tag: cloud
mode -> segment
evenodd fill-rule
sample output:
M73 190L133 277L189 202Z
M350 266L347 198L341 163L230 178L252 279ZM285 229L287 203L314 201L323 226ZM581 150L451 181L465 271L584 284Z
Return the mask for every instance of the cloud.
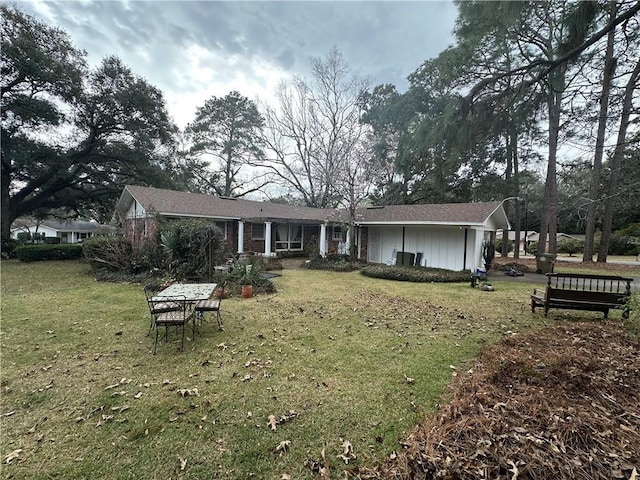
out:
M401 90L406 87L406 77L425 60L433 57L453 42L452 32L457 12L452 1L413 2L393 1L378 2L282 1L260 2L228 1L85 1L45 2L32 0L19 3L19 8L67 31L76 45L87 51L90 64L96 65L107 55L117 55L137 74L144 77L163 91L175 120L182 128L192 119L196 108L212 95L222 96L235 89L246 96L268 98L279 81L291 75L309 76L310 59L325 56L334 45L340 50L355 74L369 77L374 84L393 83Z

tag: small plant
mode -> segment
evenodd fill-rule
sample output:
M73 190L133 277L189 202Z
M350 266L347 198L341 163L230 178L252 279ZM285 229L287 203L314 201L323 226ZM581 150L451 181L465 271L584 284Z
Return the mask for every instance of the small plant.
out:
M273 284L264 274L264 268L262 262L257 258L250 260L242 260L237 263L227 277L227 282L230 288L237 290L241 287L250 285L254 287L254 291L258 291L268 293L275 291Z

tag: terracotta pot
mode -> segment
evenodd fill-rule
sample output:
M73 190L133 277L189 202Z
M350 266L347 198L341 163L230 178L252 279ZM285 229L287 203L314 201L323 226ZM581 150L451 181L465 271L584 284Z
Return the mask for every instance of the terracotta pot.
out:
M242 298L251 298L253 295L253 286L251 285L243 285L241 288L241 294Z
M214 293L214 297L217 298L226 298L227 296L227 292L221 287L219 287L215 289Z

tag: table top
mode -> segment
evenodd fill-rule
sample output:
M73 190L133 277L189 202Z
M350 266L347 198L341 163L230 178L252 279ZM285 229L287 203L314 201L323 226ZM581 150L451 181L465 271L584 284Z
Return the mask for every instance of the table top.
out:
M214 283L175 283L159 292L153 297L154 300L161 299L164 297L172 297L177 296L184 297L188 301L196 301L209 299L218 284Z

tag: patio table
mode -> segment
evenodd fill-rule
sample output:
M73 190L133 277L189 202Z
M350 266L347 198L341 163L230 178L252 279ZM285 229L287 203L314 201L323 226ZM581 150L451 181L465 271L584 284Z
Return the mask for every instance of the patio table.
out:
M204 317L201 312L197 312L197 316L193 314L195 306L201 301L209 299L215 290L217 285L216 283L175 283L155 294L153 300L160 300L173 297L183 298L190 306L190 317L192 321L192 328L194 336L197 330L196 318L202 321Z
M166 297L184 297L188 302L195 303L202 300L208 300L213 293L217 285L216 283L175 283L155 294L153 298L155 300L161 300Z

